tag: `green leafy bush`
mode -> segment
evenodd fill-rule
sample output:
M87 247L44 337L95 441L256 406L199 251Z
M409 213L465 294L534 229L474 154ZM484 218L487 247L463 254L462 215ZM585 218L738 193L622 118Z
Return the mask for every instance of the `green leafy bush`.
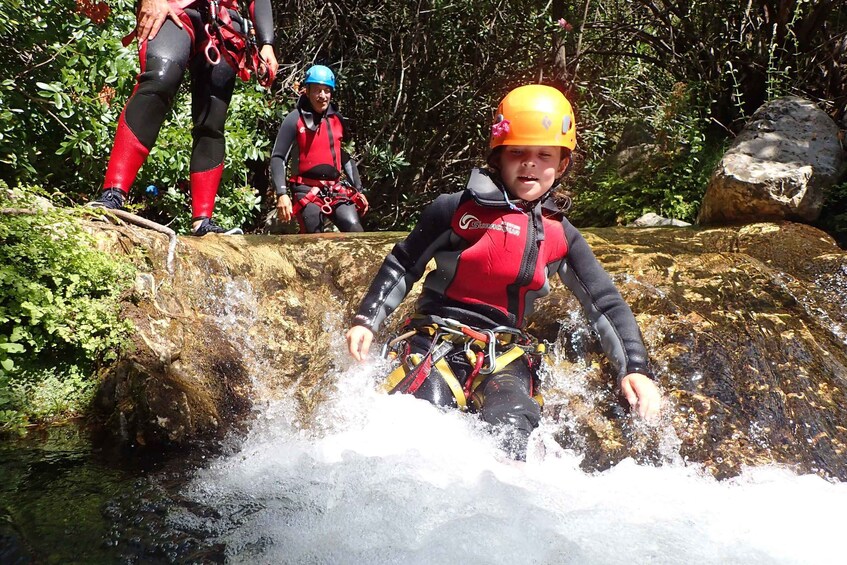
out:
M96 249L93 238L83 231L71 212L65 209L41 208L36 193L41 191L32 188L11 190L0 180L0 345L0 428L18 427L31 419L40 420L82 411L94 390L96 379L93 374L99 364L114 358L124 343L130 326L119 317L118 299L132 284L134 273L132 266Z
M594 158L574 180L574 208L569 216L579 225L609 225L629 222L646 213L653 212L662 216L691 222L695 219L710 176L725 149L723 140L708 142L707 137L707 110L696 90L678 82L671 87L660 105L633 115L629 120L605 122L605 136L595 127L586 129L588 146L605 158ZM621 147L636 146L642 153L628 165L625 173L613 157ZM626 136L628 131L644 129L637 141L611 149L614 139Z
M120 107L114 104L116 98L130 93L136 72L135 54L122 48L118 39L132 28L134 17L132 0L110 1L112 10L105 25L99 25L78 11L75 0L59 0L46 7L43 3L8 0L0 4L0 39L5 47L0 53L0 61L7 77L0 85L0 176L11 183L22 182L45 183L85 195L94 193L100 184Z
M847 249L847 181L835 186L828 192L821 216L815 224L830 233L836 240L840 247Z

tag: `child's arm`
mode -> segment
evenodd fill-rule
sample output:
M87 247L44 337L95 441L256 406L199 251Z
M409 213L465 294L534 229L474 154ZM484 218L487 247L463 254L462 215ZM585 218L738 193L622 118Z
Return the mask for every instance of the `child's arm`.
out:
M652 417L658 413L660 402L660 394L648 366L648 356L634 315L605 270L597 260L584 238L567 220L563 220L568 246L568 254L558 271L562 280L578 299L599 336L603 350L618 373L618 380L622 392L632 407L645 417Z
M396 244L384 261L363 299L354 319L354 326L347 334L348 344L351 354L358 360L366 353L372 338L372 334L403 300L411 289L413 285L422 275L427 264L437 251L447 246L450 242L452 232L451 227L452 217L461 200L463 192L440 196L422 212L421 219L407 238ZM370 332L369 336L360 330Z

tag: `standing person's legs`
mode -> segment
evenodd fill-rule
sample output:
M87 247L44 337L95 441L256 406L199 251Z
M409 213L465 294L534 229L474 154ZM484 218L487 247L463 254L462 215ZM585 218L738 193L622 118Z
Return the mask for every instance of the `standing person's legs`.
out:
M172 21L168 19L164 23L155 38L141 44L139 54L141 69L135 88L119 118L117 130L104 181L104 194L96 203L112 208L121 207L142 165L155 143L166 114L172 103L183 77L191 53L192 37L187 29L181 29Z
M296 215L299 226L299 234L319 233L323 233L323 225L324 217L321 211L321 206L313 202L304 205ZM307 197L312 189L312 187L301 184L296 184L293 188L292 202L296 203ZM321 201L319 197L318 201Z
M198 53L193 58L190 65L193 127L192 132L193 142L190 169L190 184L192 207L192 218L195 230L206 219L211 219L214 210L215 200L223 172L225 149L224 130L227 112L234 88L236 72L224 59L218 65L211 65L206 59L204 53Z
M364 232L355 204L349 201L339 204L334 210L332 220L341 232Z

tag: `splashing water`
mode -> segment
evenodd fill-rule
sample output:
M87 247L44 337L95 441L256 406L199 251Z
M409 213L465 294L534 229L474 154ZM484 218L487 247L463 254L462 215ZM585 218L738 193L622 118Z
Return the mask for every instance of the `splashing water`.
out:
M213 512L195 513L190 505L172 510L169 518L175 529L201 531L209 542L224 547L229 563L488 563L821 563L838 561L841 523L836 514L847 505L847 484L827 482L816 476L798 476L777 467L752 468L736 479L718 482L692 466L685 466L677 454L661 467L638 466L630 459L603 473L589 474L580 470L580 454L561 449L552 438L558 424L546 419L533 435L526 464L507 461L477 418L454 411L444 411L412 397L379 393L377 383L388 367L380 361L334 374L334 389L308 426L297 421L295 402L278 401L268 404L258 416L250 434L240 445L196 474L183 495ZM348 364L340 338L333 351L339 367ZM678 449L678 441L668 426L663 449Z

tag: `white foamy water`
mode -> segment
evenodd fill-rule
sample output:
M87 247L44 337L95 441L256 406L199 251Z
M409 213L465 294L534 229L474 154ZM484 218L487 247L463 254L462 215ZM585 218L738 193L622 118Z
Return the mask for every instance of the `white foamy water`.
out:
M412 397L377 393L375 383L386 367L361 366L337 376L336 388L307 431L296 423L294 404L274 403L263 408L247 440L197 474L185 495L216 510L220 517L200 517L183 508L171 517L182 528L201 528L226 547L229 563L392 563L419 564L448 563L488 564L539 563L844 563L842 516L847 505L847 484L831 484L816 476L798 476L778 468L752 468L737 479L719 482L679 463L647 468L628 460L603 473L585 473L579 469L580 455L560 449L552 439L556 424L547 421L535 432L526 465L506 462L476 418L453 411L444 412Z

